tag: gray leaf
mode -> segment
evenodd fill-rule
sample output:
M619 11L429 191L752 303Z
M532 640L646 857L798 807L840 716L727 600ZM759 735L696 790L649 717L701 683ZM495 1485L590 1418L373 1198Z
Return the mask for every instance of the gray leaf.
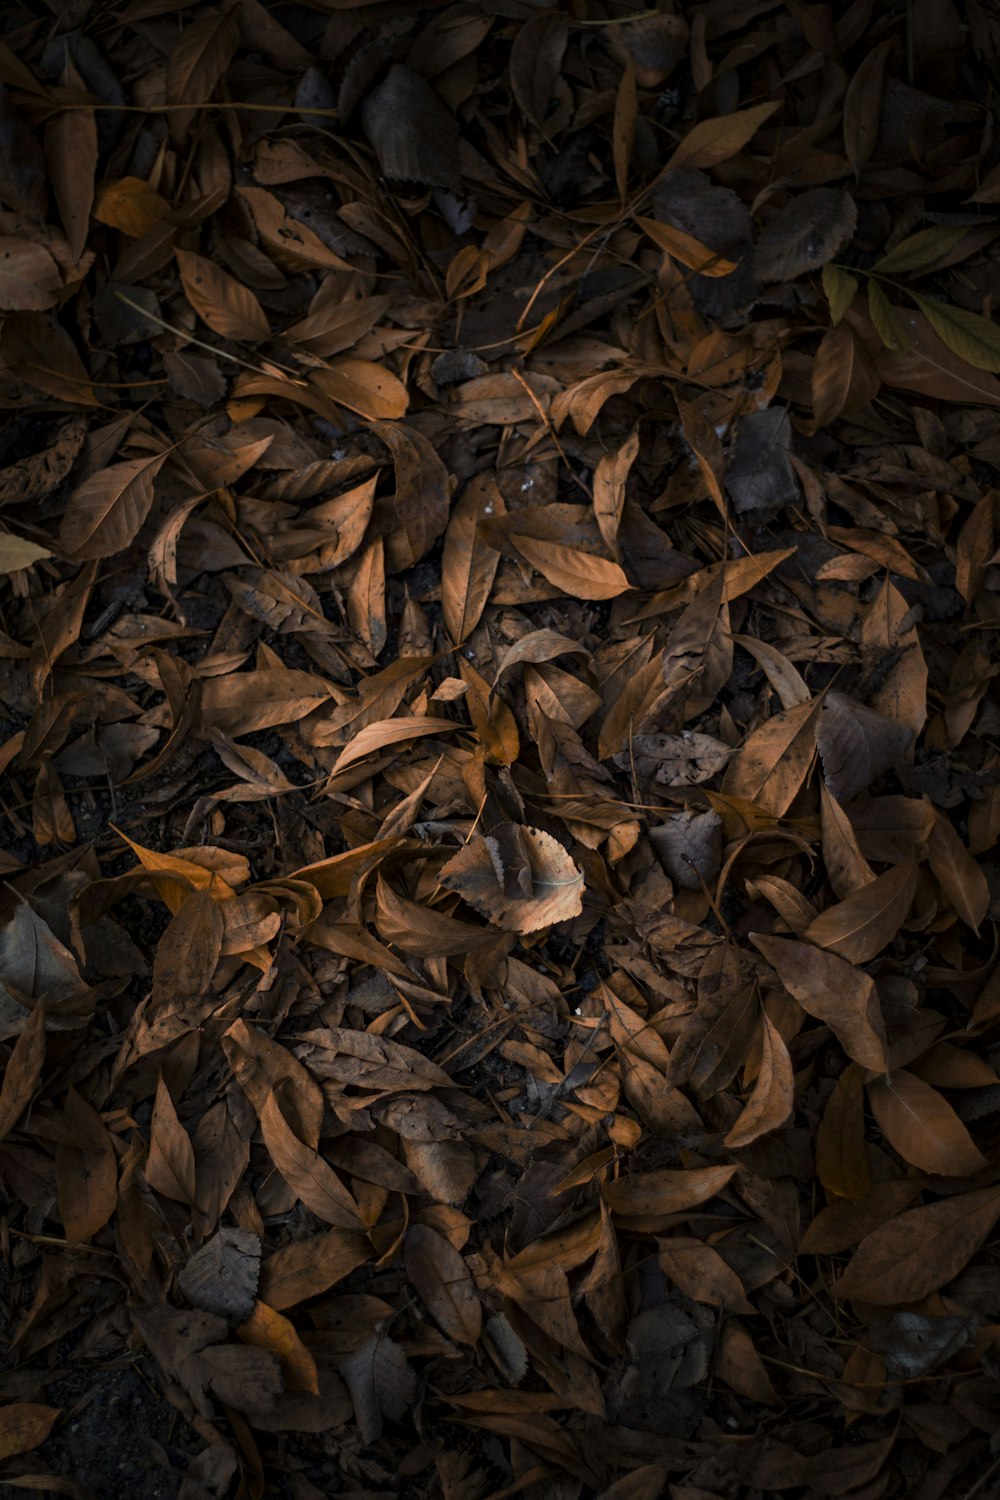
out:
M194 1306L227 1319L233 1324L243 1323L252 1313L259 1280L261 1244L257 1235L243 1229L224 1227L197 1252L179 1274L178 1284L185 1297Z
M797 483L788 456L791 440L791 429L787 411L777 407L752 413L742 418L733 456L726 475L726 486L738 511L773 509L797 502L799 495Z
M665 870L678 885L691 890L701 889L702 882L709 883L720 871L722 850L722 824L719 816L712 808L704 811L682 811L671 814L661 826L651 831L650 838Z
M365 1443L373 1443L381 1434L385 1419L400 1420L411 1404L416 1394L416 1377L402 1350L385 1335L377 1332L339 1364L339 1369L349 1389L362 1439Z
M878 713L844 694L834 691L826 695L817 731L817 740L827 786L840 801L850 801L868 788L880 775L903 759L913 742L913 732L908 726Z
M442 188L459 187L458 161L459 135L457 122L432 87L416 73L400 64L394 64L385 79L366 98L362 107L363 126L379 161L380 170L388 178Z
M755 256L756 275L763 281L774 282L788 280L817 269L830 260L853 235L857 221L857 207L852 197L842 189L820 188L809 191L794 199L770 220L758 241Z

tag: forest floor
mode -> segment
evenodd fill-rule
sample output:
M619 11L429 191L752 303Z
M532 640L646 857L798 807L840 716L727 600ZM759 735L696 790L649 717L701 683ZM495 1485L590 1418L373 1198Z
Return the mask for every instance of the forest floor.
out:
M0 1492L102 1500L504 1500L983 1499L1000 1494L1000 705L1000 328L1000 144L996 115L1000 20L988 0L640 4L640 0L312 3L13 0L0 39L0 879Z

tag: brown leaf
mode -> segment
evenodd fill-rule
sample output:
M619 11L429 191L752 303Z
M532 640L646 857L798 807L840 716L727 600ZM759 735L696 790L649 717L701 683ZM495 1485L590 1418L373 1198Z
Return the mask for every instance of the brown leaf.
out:
M737 1320L731 1319L724 1324L716 1356L716 1373L732 1389L749 1400L775 1406L781 1404L750 1335Z
M6 1138L15 1127L24 1110L28 1108L40 1082L46 1054L45 1027L45 1007L40 1001L34 1006L19 1035L4 1072L0 1093L0 1141Z
M453 508L445 535L442 562L442 611L449 634L456 645L460 645L477 625L488 600L500 559L500 553L490 546L480 534L477 523L480 518L507 513L503 497L492 475L486 473L472 477Z
M196 1206L196 1177L194 1153L190 1138L178 1119L172 1098L161 1075L158 1084L150 1126L150 1148L146 1168L146 1175L151 1187L170 1199L192 1207Z
M636 427L618 451L601 456L594 473L594 510L602 538L609 549L617 553L619 527L624 507L628 476L639 450L639 431Z
M117 1201L117 1162L111 1139L99 1115L75 1088L69 1088L63 1115L67 1139L58 1141L55 1156L55 1172L60 1214L68 1243L73 1244L88 1240L108 1222L114 1212Z
M511 932L528 933L580 915L585 877L558 840L541 830L508 823L498 825L489 834L472 839L438 872L441 884L456 892L496 925Z
M168 456L161 453L121 462L97 472L75 489L68 498L60 533L61 546L78 559L104 558L125 549L136 537L151 508L154 494L153 482Z
M878 392L880 385L878 374L861 339L849 324L842 322L825 333L816 352L811 376L814 421L817 427L827 426L843 413L855 411L866 405Z
M55 261L43 246L32 241L0 235L0 310L40 311L53 307L62 288L62 279Z
M409 405L409 397L405 386L390 370L371 360L344 355L313 371L310 379L329 399L372 422L403 417Z
M845 1270L833 1285L838 1296L882 1306L916 1302L955 1278L987 1238L1000 1215L1000 1188L995 1187L943 1199L931 1205L908 1210L864 1238Z
M377 658L385 646L388 638L388 630L386 618L384 545L381 538L377 538L366 547L357 560L355 575L347 594L347 612L352 627L368 648L373 657Z
M862 854L850 820L836 799L822 782L820 786L821 814L821 829L823 861L830 884L837 897L842 899L872 883L876 877Z
M729 1181L736 1170L734 1165L693 1169L686 1171L666 1169L640 1173L603 1186L602 1195L612 1212L619 1215L644 1217L677 1213L699 1205L716 1195Z
M62 109L48 122L45 133L46 155L49 175L72 259L78 262L85 249L93 200L98 156L97 118L91 110ZM83 83L76 69L70 62L64 70L64 87L82 89Z
M421 431L398 422L380 422L372 429L390 451L395 471L396 491L390 503L393 522L386 537L387 570L394 573L410 567L421 559L444 533L447 522L453 481L435 447Z
M531 17L521 25L511 49L510 60L510 86L517 104L529 121L542 130L550 100L555 90L567 44L569 32L566 17L557 11L546 11Z
M759 807L780 816L787 812L805 780L814 756L820 705L818 699L771 717L749 736L730 763L723 781L723 791L754 803Z
M32 1450L45 1441L61 1413L61 1409L37 1403L13 1402L0 1409L0 1461Z
M878 139L882 104L884 71L891 48L891 39L882 41L866 52L849 84L844 102L843 132L847 158L856 170L871 159Z
M319 1153L298 1139L285 1120L274 1094L269 1094L260 1110L260 1122L265 1144L275 1166L300 1201L326 1223L347 1230L359 1230L363 1226L354 1198Z
M732 1149L746 1146L768 1132L784 1125L792 1113L794 1097L794 1079L792 1063L784 1040L766 1014L761 1013L762 1049L760 1066L752 1093L735 1125L725 1134L724 1143Z
M229 66L239 40L239 29L236 11L230 11L191 22L185 27L170 53L166 71L166 102L173 104L203 104L208 102L216 85ZM181 138L194 116L193 110L174 112L171 116L171 130L176 138Z
M928 1083L905 1069L897 1069L883 1079L875 1080L868 1085L869 1102L876 1119L890 1145L910 1164L930 1173L961 1176L972 1175L986 1167L988 1163L975 1146L966 1128L941 1094Z
M817 731L817 741L827 785L840 801L852 801L888 769L904 761L913 743L914 735L907 725L873 711L842 693L831 691L825 697Z
M175 253L185 294L191 305L210 329L224 338L240 341L259 341L269 337L270 329L267 317L254 293L207 258L178 248Z
M154 1004L176 1002L180 997L197 995L209 989L221 955L225 922L221 906L207 889L186 895L158 944L153 965L152 993Z
M738 1276L716 1250L699 1240L680 1236L658 1240L659 1249L658 1256L660 1267L685 1295L697 1301L720 1307L731 1313L752 1314L754 1310Z
M865 1125L863 1111L863 1069L856 1063L851 1063L840 1076L827 1102L816 1136L816 1171L827 1193L850 1199L864 1199L871 1190L872 1181L865 1151Z
M906 860L820 914L807 930L806 939L855 963L864 963L875 957L893 940L908 915L917 888L917 867L915 861Z
M318 1396L320 1391L316 1362L302 1341L291 1322L259 1299L254 1301L252 1314L236 1330L237 1336L244 1342L272 1353L280 1363L286 1390L305 1391Z
M419 1223L409 1226L404 1242L404 1257L407 1277L431 1315L449 1338L473 1346L478 1343L482 1325L482 1308L469 1271L463 1259L446 1238L428 1226Z
M336 1228L306 1239L291 1242L268 1257L262 1262L259 1295L271 1307L279 1310L293 1307L328 1290L371 1257L372 1250L366 1236L360 1233Z
M819 1213L809 1226L800 1244L800 1252L810 1254L837 1254L856 1245L869 1234L892 1219L909 1206L922 1190L923 1182L919 1176L872 1184L870 1191L858 1201L841 1200L833 1202Z
M813 947L808 943L753 933L750 939L776 971L781 982L807 1013L826 1023L838 1038L847 1054L862 1066L886 1072L885 1033L874 984L869 976L839 956Z
M661 173L678 170L682 166L688 169L706 169L717 165L735 155L749 142L760 127L778 108L777 103L767 103L728 115L707 119L695 125L681 141L668 160Z
M590 600L604 600L617 597L631 588L625 573L618 564L602 557L560 544L511 532L510 539L531 565L555 586L571 597Z
M928 857L931 868L959 917L978 934L979 925L986 919L990 904L990 890L985 874L961 841L951 822L943 812L937 809L928 846Z

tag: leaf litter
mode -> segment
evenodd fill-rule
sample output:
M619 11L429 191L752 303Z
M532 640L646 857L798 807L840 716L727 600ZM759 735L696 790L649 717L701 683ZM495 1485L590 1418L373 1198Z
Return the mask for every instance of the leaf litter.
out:
M998 1483L996 1225L1000 1215L997 666L1000 425L995 15L976 0L893 6L546 5L212 6L41 7L8 8L0 52L0 478L2 866L0 905L0 1228L4 1273L0 1478L9 1486L87 1497L547 1496L986 1496ZM109 1479L104 1412L133 1364L170 1420Z

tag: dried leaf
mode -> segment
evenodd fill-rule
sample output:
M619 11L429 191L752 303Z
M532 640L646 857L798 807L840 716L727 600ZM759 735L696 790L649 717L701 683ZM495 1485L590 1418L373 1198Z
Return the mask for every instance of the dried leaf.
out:
M237 341L259 341L270 336L270 328L266 314L252 291L229 275L208 258L176 248L175 252L185 293L191 305L210 329L225 338Z
M777 103L759 105L730 115L707 119L694 126L682 140L669 159L663 171L676 170L682 166L688 169L704 169L713 167L727 160L748 144L760 127L777 109Z
M527 933L580 915L585 877L558 840L541 830L508 823L499 825L485 836L477 836L439 871L440 884L457 891L486 918L508 931Z
M0 1409L0 1459L7 1459L32 1450L45 1441L61 1413L61 1409L36 1403L14 1402Z
M268 1351L276 1357L280 1364L285 1388L294 1391L305 1391L318 1396L320 1389L316 1363L289 1320L259 1300L254 1300L252 1313L236 1330L237 1335L243 1342Z
M746 1146L768 1132L784 1125L793 1111L794 1079L791 1059L783 1039L766 1014L762 1014L761 1060L753 1091L738 1120L725 1136L725 1144L733 1149Z
M416 1376L401 1349L386 1334L376 1332L339 1365L340 1371L349 1388L360 1433L366 1443L374 1442L382 1433L386 1420L401 1421L416 1395L417 1383Z
M510 539L527 560L534 567L557 588L575 599L603 600L617 597L631 587L623 570L618 564L605 558L557 543L512 532Z
M820 914L807 930L805 938L856 964L867 962L879 954L894 938L908 915L917 887L917 867L913 860L904 861Z
M150 1127L150 1151L146 1166L146 1175L151 1187L171 1200L195 1207L196 1201L196 1177L194 1153L190 1138L179 1120L169 1092L161 1075L158 1084Z
M458 1342L474 1346L478 1343L482 1326L482 1308L469 1271L463 1259L446 1238L428 1226L414 1223L407 1231L404 1243L404 1255L407 1277L427 1309L446 1335Z
M865 1152L865 1125L863 1113L863 1071L857 1063L851 1063L840 1076L827 1102L816 1136L816 1171L828 1194L851 1199L864 1199L871 1190L872 1180Z
M107 557L126 548L136 537L151 508L154 494L153 482L168 456L160 452L152 456L125 461L99 471L76 488L68 498L66 511L60 530L60 542L64 549L80 560Z
M943 1096L927 1082L904 1069L897 1069L885 1078L873 1081L868 1087L869 1102L879 1126L891 1146L910 1164L930 1173L961 1176L972 1175L988 1166L985 1159L974 1145L968 1131Z
M868 975L834 953L815 948L808 943L753 933L750 939L776 971L783 985L808 1014L827 1024L840 1041L847 1055L866 1068L886 1072L885 1033L873 981Z
M907 1210L866 1236L833 1287L839 1296L882 1306L916 1302L949 1282L961 1271L989 1235L1000 1214L1000 1189L994 1187L945 1199L930 1205Z
M260 1111L260 1122L265 1144L275 1166L294 1193L316 1216L327 1223L346 1230L360 1230L362 1222L355 1202L348 1190L319 1154L297 1138L284 1118L274 1095L270 1093Z

